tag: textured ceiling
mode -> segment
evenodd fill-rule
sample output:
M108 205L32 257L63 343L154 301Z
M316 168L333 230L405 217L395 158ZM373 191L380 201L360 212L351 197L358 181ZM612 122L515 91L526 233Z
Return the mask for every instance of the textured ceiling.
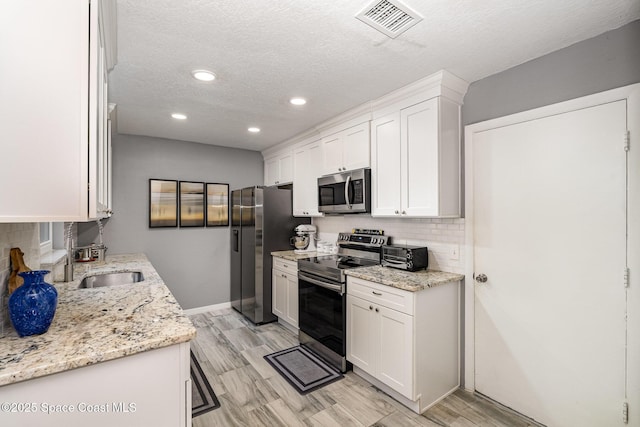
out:
M640 0L403 0L407 4L424 16L424 20L395 39L390 39L353 17L371 0L282 0L275 2L259 0L118 0L118 63L110 76L110 100L118 105L118 132L258 150L272 146L347 110L442 69L471 82L623 25L640 17ZM215 72L218 78L209 84L191 78L191 70L204 68ZM287 100L293 96L302 96L310 101L303 107L292 107ZM186 121L178 121L169 117L174 111L189 115ZM258 126L263 130L258 134L248 134L248 126Z

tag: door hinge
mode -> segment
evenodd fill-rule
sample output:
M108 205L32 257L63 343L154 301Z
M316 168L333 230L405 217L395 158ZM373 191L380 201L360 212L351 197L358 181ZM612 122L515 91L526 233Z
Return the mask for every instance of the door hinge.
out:
M624 136L624 149L625 151L629 151L630 149L630 131L626 131L625 135Z
M628 402L623 402L622 418L623 422L623 423L627 424L628 422Z
M624 273L623 277L624 287L627 288L629 287L629 280L630 270L628 267L624 269Z

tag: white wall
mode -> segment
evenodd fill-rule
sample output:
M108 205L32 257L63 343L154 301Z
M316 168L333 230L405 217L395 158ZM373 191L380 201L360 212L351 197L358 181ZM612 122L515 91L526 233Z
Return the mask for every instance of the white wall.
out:
M464 260L460 249L464 244L464 219L409 219L387 218L373 218L369 215L353 214L355 215L328 216L314 219L312 223L318 227L318 235L320 239L335 242L339 232L350 232L353 228L380 229L384 230L386 236L389 236L392 244L423 245L429 248L429 268L432 269L460 273L464 273Z

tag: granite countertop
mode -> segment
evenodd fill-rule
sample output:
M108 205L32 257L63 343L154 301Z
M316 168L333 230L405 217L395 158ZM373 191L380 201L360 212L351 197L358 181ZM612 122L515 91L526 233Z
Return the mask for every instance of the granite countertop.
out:
M464 279L464 275L460 274L431 270L422 270L415 272L410 272L379 265L374 266L363 267L345 270L345 275L409 291L414 292L437 286L443 284Z
M300 259L303 259L320 255L330 255L327 253L318 253L315 251L303 253L295 253L294 250L290 250L286 251L279 251L271 252L271 255L277 257L285 259L291 261L296 261Z
M55 316L49 330L44 334L20 338L11 326L6 336L0 339L0 386L39 377L130 355L149 350L189 341L195 337L196 330L158 274L144 254L109 255L104 262L75 264L74 281L66 283L53 283L58 292L58 304ZM132 284L90 289L77 289L78 285L84 277L106 272L141 271L144 276L144 281Z

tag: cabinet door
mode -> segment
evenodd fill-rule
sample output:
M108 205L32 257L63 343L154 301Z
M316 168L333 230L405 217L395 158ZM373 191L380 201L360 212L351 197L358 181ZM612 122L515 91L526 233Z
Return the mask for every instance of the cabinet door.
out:
M395 216L401 214L401 184L400 113L398 112L374 120L371 124L371 158L372 200L372 216Z
M439 127L438 98L434 98L411 107L401 110L401 124L402 194L402 210L409 216L437 216L439 212L439 138Z
M373 304L363 299L347 294L347 360L357 366L364 371L374 376L376 375L376 352L379 346L379 336L377 332L378 324L377 317L373 309Z
M340 132L323 138L321 141L322 145L322 174L325 175L335 173L342 171L343 165L343 140Z
M94 157L90 154L90 158L95 158L96 169L90 169L90 185L95 188L90 190L90 195L89 214L98 218L103 218L108 216L109 203L108 198L108 191L109 171L108 164L109 130L109 106L107 100L108 89L106 55L104 39L102 32L100 32L98 40L98 45L97 84L97 106L96 129L97 133L95 137L96 149Z
M0 81L0 128L2 132L2 166L0 170L0 222L70 221L87 219L88 150L89 84L89 15L95 12L89 9L89 2L53 2L41 0L26 2L0 2L0 14L4 17L0 35L2 41L2 77Z
M376 306L379 338L379 347L375 350L378 355L377 377L389 386L411 400L415 400L414 391L414 354L413 331L413 317L401 312L381 306Z
M343 167L346 170L351 170L368 167L370 166L370 130L369 121L360 125L350 128L343 132L342 139L343 137Z
M279 169L279 176L277 180L278 185L289 183L293 182L293 156L291 152L283 154L278 157Z
M295 150L294 155L293 204L293 212L294 216L323 216L318 210L318 196L317 179L321 174L321 147L320 140L316 142L305 146Z
M265 162L264 174L265 172L264 185L267 186L271 186L275 185L279 177L279 161L277 157L273 157L275 158L266 159Z
M298 327L298 280L297 275L291 274L287 274L287 301L286 316L285 320L293 326Z
M288 287L287 274L277 269L272 269L272 310L273 314L280 318L286 318Z

